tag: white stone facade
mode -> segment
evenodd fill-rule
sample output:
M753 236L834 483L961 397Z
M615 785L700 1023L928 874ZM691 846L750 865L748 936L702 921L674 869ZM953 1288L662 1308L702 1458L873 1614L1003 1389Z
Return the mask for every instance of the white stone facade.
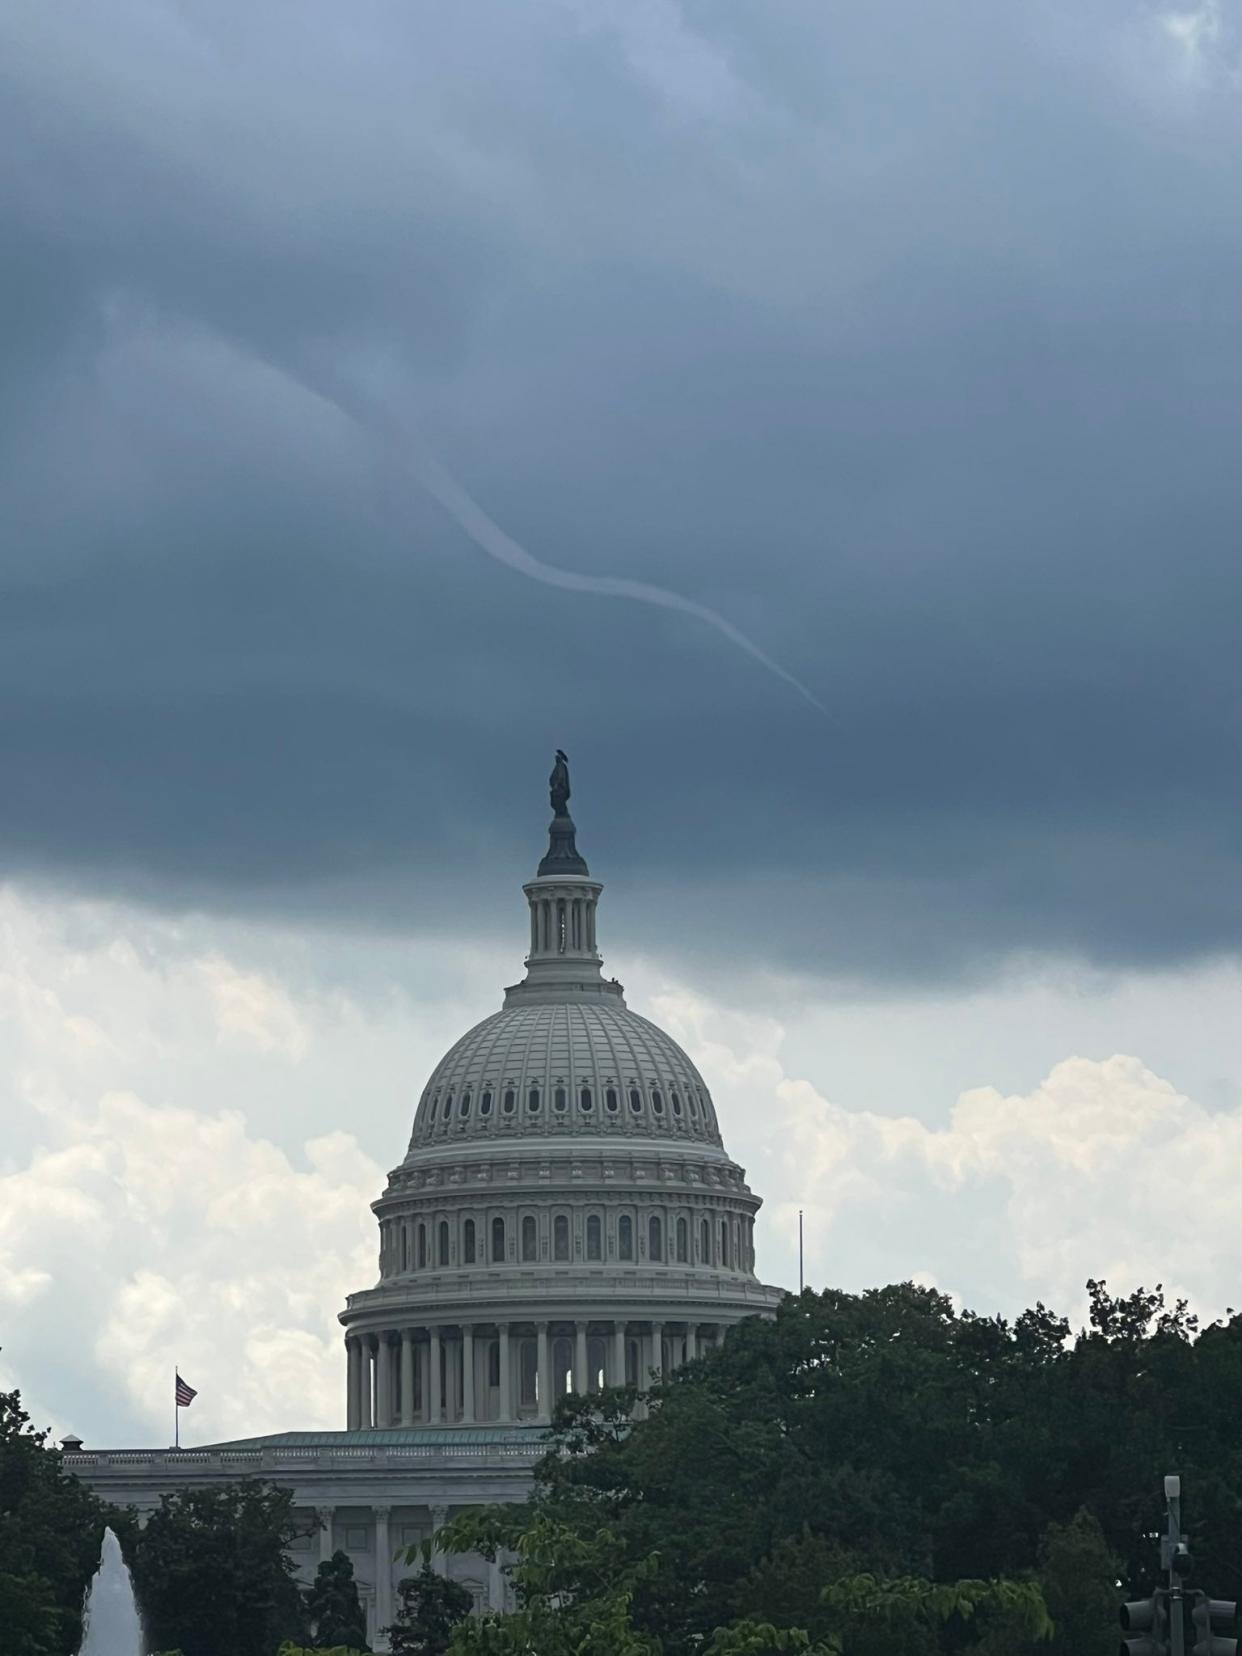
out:
M709 1091L689 1058L664 1032L626 1007L620 984L602 978L595 915L602 887L589 877L561 798L539 875L524 888L530 911L530 945L524 980L506 991L504 1006L460 1038L433 1072L420 1100L407 1153L374 1206L379 1226L379 1276L374 1285L350 1296L341 1318L345 1333L345 1432L289 1434L185 1451L74 1451L65 1464L109 1499L150 1509L165 1489L254 1475L290 1487L312 1533L297 1557L305 1576L344 1539L357 1572L373 1635L392 1617L395 1585L409 1568L391 1562L395 1550L428 1535L461 1505L523 1498L551 1411L560 1397L625 1382L637 1386L700 1355L742 1317L771 1314L782 1294L754 1277L753 1227L759 1201L723 1148ZM503 1604L504 1581L484 1560L437 1560L469 1586L479 1606Z

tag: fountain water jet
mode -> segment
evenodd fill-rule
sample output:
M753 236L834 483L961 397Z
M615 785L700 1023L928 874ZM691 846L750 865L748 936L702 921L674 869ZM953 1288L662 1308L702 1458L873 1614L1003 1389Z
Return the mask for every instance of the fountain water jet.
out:
M105 1528L99 1568L87 1590L84 1611L84 1633L78 1656L144 1656L144 1643L140 1618L134 1596L130 1572L124 1560L119 1540L111 1528Z

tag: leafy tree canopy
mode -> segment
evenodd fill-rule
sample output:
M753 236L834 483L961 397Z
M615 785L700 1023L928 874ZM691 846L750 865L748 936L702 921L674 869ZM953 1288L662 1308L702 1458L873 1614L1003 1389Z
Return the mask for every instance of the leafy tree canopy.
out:
M362 1652L369 1650L366 1638L366 1617L358 1596L352 1561L345 1552L337 1550L331 1558L320 1563L314 1581L306 1594L306 1611L311 1633L320 1648L339 1647Z
M18 1392L0 1392L0 1626L4 1656L68 1656L77 1650L81 1634L81 1611L85 1589L98 1564L107 1508L76 1480L64 1474L60 1452L49 1445L47 1432L34 1430Z
M450 1649L454 1631L472 1609L472 1596L461 1584L433 1570L429 1557L429 1549L425 1546L410 1548L405 1557L410 1563L421 1557L422 1567L418 1574L403 1581L398 1590L400 1606L396 1619L389 1629L389 1648L394 1656L442 1656Z
M564 1403L532 1506L508 1518L475 1514L457 1523L450 1545L488 1546L513 1559L519 1614L459 1631L454 1649L483 1653L540 1649L553 1633L539 1619L592 1611L613 1620L614 1649L668 1656L839 1649L851 1656L934 1652L1065 1651L1087 1656L1115 1647L1117 1583L1135 1595L1151 1587L1156 1560L1152 1538L1163 1472L1182 1471L1195 1553L1214 1593L1242 1597L1242 1443L1232 1426L1242 1367L1242 1318L1200 1329L1182 1302L1168 1307L1159 1289L1118 1298L1090 1282L1090 1325L1074 1339L1067 1323L1040 1304L1011 1322L957 1311L944 1295L906 1283L857 1295L829 1292L790 1297L773 1320L751 1320L734 1329L722 1348L665 1381L644 1420L631 1423L628 1392Z
M282 1640L305 1644L306 1620L303 1600L286 1550L299 1529L292 1516L292 1493L258 1483L249 1482L166 1494L142 1530L136 1532L127 1550L149 1638L159 1647L178 1648L187 1656L271 1656Z

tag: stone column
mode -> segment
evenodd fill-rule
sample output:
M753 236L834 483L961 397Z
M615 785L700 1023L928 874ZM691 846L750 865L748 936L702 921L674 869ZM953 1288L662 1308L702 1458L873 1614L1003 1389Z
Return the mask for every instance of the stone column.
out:
M587 1325L585 1321L575 1322L574 1389L579 1396L587 1396L589 1389L587 1335Z
M352 1431L360 1428L361 1410L359 1393L360 1389L361 1360L358 1339L352 1338L346 1341L347 1359L347 1429Z
M428 1394L429 1400L429 1423L438 1425L441 1420L441 1337L439 1327L433 1326L429 1331L429 1346L430 1385Z
M460 1359L461 1351L460 1342L457 1338L449 1336L445 1349L446 1356L445 1369L445 1421L451 1424L457 1420L458 1401L460 1390Z
M686 1341L686 1362L690 1363L696 1360L698 1356L698 1336L697 1325L690 1322L687 1326Z
M369 1335L365 1336L360 1343L360 1385L359 1392L360 1414L360 1427L369 1429L373 1423L372 1404L372 1355Z
M420 1417L425 1424L430 1420L430 1378L429 1341L420 1341L417 1347L417 1354L420 1367Z
M448 1507L442 1504L430 1506L431 1528L431 1538L430 1561L433 1571L440 1575L448 1575L446 1555L434 1540L439 1530L445 1526L448 1520Z
M376 1425L384 1429L392 1426L392 1352L387 1333L382 1333L379 1337L376 1354L377 1370L376 1397Z
M489 1561L488 1572L488 1609L499 1613L504 1610L505 1584L503 1569L500 1558Z
M550 1420L552 1412L549 1327L547 1321L536 1324L537 1340L537 1412L540 1419Z
M393 1551L389 1530L390 1506L380 1505L373 1508L375 1523L375 1582L377 1631L390 1625L393 1619L392 1571Z
M411 1329L407 1328L401 1331L400 1362L400 1413L402 1425L408 1427L414 1422L414 1360L413 1333Z
M334 1551L334 1533L333 1524L335 1508L331 1506L324 1506L316 1509L320 1524L320 1561L325 1562L331 1559Z
M500 1323L498 1327L499 1353L499 1412L498 1419L502 1422L510 1422L512 1418L512 1398L510 1352L510 1331L508 1323Z
M610 1377L611 1385L622 1386L626 1383L626 1325L622 1320L614 1323L612 1373Z
M657 1384L662 1377L663 1357L663 1324L658 1322L652 1322L651 1385Z
M464 1324L462 1328L463 1408L463 1424L473 1424L475 1420L475 1369L474 1332L472 1324Z

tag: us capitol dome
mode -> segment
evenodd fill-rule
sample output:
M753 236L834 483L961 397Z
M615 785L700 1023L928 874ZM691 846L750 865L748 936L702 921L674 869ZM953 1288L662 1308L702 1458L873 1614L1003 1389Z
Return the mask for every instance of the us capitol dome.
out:
M350 1297L345 1311L348 1429L546 1422L560 1397L625 1383L641 1386L719 1342L732 1322L773 1310L782 1293L755 1280L753 1227L760 1201L724 1149L709 1089L691 1060L666 1033L627 1006L620 983L604 977L597 942L597 910L602 890L576 845L566 758L559 751L550 782L552 814L548 850L524 890L529 910L529 944L523 980L505 990L502 1006L456 1041L433 1071L418 1103L407 1153L374 1206L380 1231L379 1282Z
M753 1226L760 1202L724 1149L709 1089L691 1060L663 1030L627 1007L620 983L604 977L597 945L597 910L602 890L576 846L566 757L559 753L552 773L549 848L526 887L530 941L522 980L504 991L503 1005L460 1038L435 1068L419 1100L406 1153L373 1206L379 1225L378 1280L350 1296L344 1310L345 1430L286 1431L193 1446L97 1450L67 1438L63 1466L107 1499L137 1509L140 1523L171 1492L256 1478L290 1490L298 1529L290 1554L303 1582L339 1550L351 1559L373 1650L386 1651L407 1547L431 1542L432 1566L467 1587L477 1608L505 1608L512 1594L500 1561L434 1551L434 1534L464 1505L525 1499L556 1401L625 1382L639 1390L716 1345L740 1318L772 1314L782 1294L754 1277Z

